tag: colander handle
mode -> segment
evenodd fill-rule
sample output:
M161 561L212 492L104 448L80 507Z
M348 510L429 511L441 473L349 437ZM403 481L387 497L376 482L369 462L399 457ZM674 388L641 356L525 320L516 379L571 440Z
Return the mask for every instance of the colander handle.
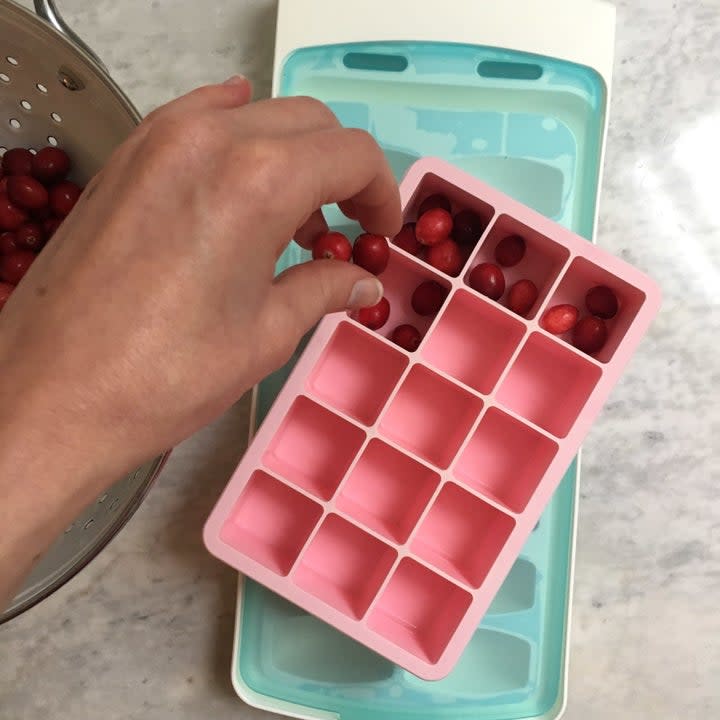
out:
M67 24L58 10L56 6L55 0L34 0L34 5L36 13L77 46L88 55L105 71L108 69L95 53Z

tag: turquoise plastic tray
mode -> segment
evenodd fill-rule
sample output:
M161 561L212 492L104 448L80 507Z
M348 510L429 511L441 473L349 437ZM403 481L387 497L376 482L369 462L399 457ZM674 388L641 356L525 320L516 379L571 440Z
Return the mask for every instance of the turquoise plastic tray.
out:
M590 69L557 60L483 47L440 43L367 43L309 48L294 52L283 64L280 95L311 95L327 102L345 126L368 129L382 145L399 179L417 157L435 155L455 164L587 238L592 240L599 178L607 91L599 75ZM243 583L234 672L237 680L254 693L292 706L297 714L313 715L313 710L334 714L345 720L384 718L389 720L500 719L556 716L561 701L570 592L575 502L579 470L575 460L461 660L449 678L432 683L419 680L253 582ZM295 361L259 385L256 397L257 422L263 420ZM360 230L333 206L325 209L330 225L354 237ZM278 271L309 258L293 243L279 260Z

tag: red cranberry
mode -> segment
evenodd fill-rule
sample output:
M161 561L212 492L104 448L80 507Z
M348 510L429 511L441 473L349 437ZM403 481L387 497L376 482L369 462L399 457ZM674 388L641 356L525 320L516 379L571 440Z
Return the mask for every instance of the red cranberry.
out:
M358 322L372 330L377 330L384 326L389 317L390 311L390 306L388 300L384 297L375 305L367 308L363 308L358 311L356 316Z
M26 212L12 203L6 194L0 194L0 229L5 230L15 230L27 220L27 216Z
M17 238L15 232L8 231L0 233L0 255L8 254L18 249Z
M586 306L589 312L593 315L603 319L611 319L618 313L618 301L614 292L608 286L597 286L590 289L586 296Z
M510 288L508 296L508 308L515 313L522 317L526 317L534 305L538 297L538 289L532 281L526 279L522 279L517 282Z
M414 352L419 346L422 338L420 333L417 328L409 324L404 324L397 327L393 332L391 338L392 341L409 352Z
M438 270L449 275L454 276L458 275L463 266L463 255L457 243L451 239L447 239L436 245L431 246L427 249L426 260L429 264Z
M366 233L359 235L353 247L352 255L354 264L358 265L374 275L380 275L386 268L388 264L390 255L389 246L387 240L384 236Z
M51 146L47 146L38 151L36 155L32 157L32 175L47 186L64 180L70 170L71 162L67 153L59 148Z
M343 233L332 231L320 235L314 242L312 248L312 256L314 260L323 259L335 259L343 261L349 261L352 254L352 247L347 237Z
M24 250L18 250L0 258L0 279L13 285L17 285L23 277L37 256L30 251Z
M447 239L452 231L452 217L449 212L441 208L434 208L424 213L417 221L415 229L417 239L421 244L429 246L435 245Z
M523 238L517 235L511 235L502 239L495 248L495 259L501 266L510 267L518 264L524 257L526 250L526 244Z
M482 294L494 300L498 300L503 294L505 290L505 279L503 274L499 267L491 263L482 263L473 268L468 277L468 282L471 287Z
M7 186L7 193L10 200L19 207L26 209L38 209L47 206L48 202L48 193L44 186L36 179L30 176L22 175L17 175L9 178Z
M428 316L436 314L439 311L448 295L448 290L440 284L431 280L420 283L413 293L411 300L411 304L414 311L421 316Z
M32 167L33 156L28 149L22 148L14 148L6 151L2 159L2 169L5 175L31 175Z
M59 218L47 218L43 223L43 228L47 239L49 240L60 226L63 221Z
M465 210L460 211L456 214L453 220L453 225L452 236L460 245L475 245L478 241L487 226L485 222L478 214L471 210Z
M561 304L550 308L545 312L540 322L540 326L548 332L555 335L559 335L569 331L574 327L578 320L579 312L575 306L568 304Z
M425 198L420 205L418 209L418 218L431 209L440 208L449 213L451 210L451 203L447 197L439 193L437 194L433 194Z
M393 241L395 245L412 255L419 256L422 249L422 245L417 240L415 232L415 223L407 223L395 237Z
M29 222L22 225L16 232L17 243L19 247L27 250L31 250L37 253L42 249L45 243L45 234L39 223Z
M573 345L585 353L590 354L598 352L606 343L608 334L606 324L601 318L590 316L586 316L579 321L573 329L572 340Z
M50 206L56 216L63 218L67 216L72 210L83 190L76 184L71 181L65 180L52 187L49 193L49 200Z

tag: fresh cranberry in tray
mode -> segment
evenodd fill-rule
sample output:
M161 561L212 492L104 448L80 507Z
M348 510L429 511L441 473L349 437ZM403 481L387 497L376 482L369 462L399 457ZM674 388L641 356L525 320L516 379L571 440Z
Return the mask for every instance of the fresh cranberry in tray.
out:
M352 252L353 263L376 275L381 274L386 268L389 261L390 253L387 240L384 236L366 233L357 236Z
M461 245L473 245L477 243L486 227L486 223L478 214L471 210L466 209L461 211L456 214L453 220L452 238Z
M457 276L462 268L464 263L464 257L457 243L451 239L447 239L439 243L428 248L426 254L426 261L432 266L438 270L451 276Z
M420 216L416 223L415 229L417 240L422 244L428 246L433 246L448 239L452 230L453 224L452 217L449 212L441 208L433 208Z
M434 281L430 280L422 283L417 287L413 293L411 300L411 304L414 311L421 316L430 316L435 314L439 311L448 295L448 290L440 284Z
M607 328L604 322L601 318L590 316L586 316L579 321L573 329L572 342L575 347L588 354L592 354L599 351L605 344L607 340Z
M344 234L334 231L330 231L319 236L314 242L312 248L312 256L314 260L323 259L334 259L344 261L349 261L352 254L352 247L349 240Z
M387 299L383 297L376 305L369 307L360 309L356 314L356 318L358 322L372 330L377 330L383 327L389 318L390 310L390 305Z
M421 254L423 247L417 240L415 230L415 223L406 223L398 234L394 237L393 241L395 245L412 255L417 256Z
M555 335L559 335L567 332L575 326L578 320L579 312L577 308L570 304L561 304L549 308L544 314L540 322L540 326L548 332Z
M433 194L425 198L421 203L418 209L418 217L419 217L430 210L437 208L441 208L450 214L451 208L451 204L448 198L442 194L436 193L438 194Z
M587 292L586 299L586 306L589 312L593 315L603 319L611 319L618 313L618 301L614 292L608 286L597 286L592 288Z
M538 297L538 290L534 283L527 279L523 279L516 282L510 289L508 295L508 308L521 317L526 317L534 305Z
M422 338L420 333L417 328L409 324L404 324L397 327L393 332L391 338L392 341L409 352L414 352L419 346Z
M497 265L490 263L481 263L472 269L468 277L468 282L470 286L478 292L488 297L493 300L498 300L503 294L505 290L505 279L501 270Z
M499 265L506 267L511 267L517 265L524 257L526 250L526 244L523 238L517 235L511 235L502 239L495 248L495 258Z

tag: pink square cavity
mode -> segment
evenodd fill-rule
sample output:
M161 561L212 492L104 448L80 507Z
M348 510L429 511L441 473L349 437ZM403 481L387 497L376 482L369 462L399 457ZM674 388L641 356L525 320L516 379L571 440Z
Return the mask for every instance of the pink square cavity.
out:
M419 259L392 245L390 264L381 277L392 307L390 321L376 333L341 313L323 319L207 521L203 537L209 550L222 560L421 678L440 679L450 672L491 603L623 369L660 307L659 290L645 274L442 160L428 159L415 163L400 186L406 220L414 221L421 199L440 191L458 208L476 209L489 223L458 277L444 276ZM551 336L538 325L546 308L566 302L583 308L585 292L596 284L610 286L619 300L619 313L607 323L609 340L593 357L574 349L568 336ZM507 309L507 292L496 302L470 288L466 278L477 264L493 260L496 245L509 234L520 234L527 246L522 262L504 270L508 288L521 277L533 280L540 294L525 318ZM449 292L437 315L420 318L409 303L413 290L425 280L435 280ZM387 340L398 323L413 323L424 336L418 350L410 354Z

